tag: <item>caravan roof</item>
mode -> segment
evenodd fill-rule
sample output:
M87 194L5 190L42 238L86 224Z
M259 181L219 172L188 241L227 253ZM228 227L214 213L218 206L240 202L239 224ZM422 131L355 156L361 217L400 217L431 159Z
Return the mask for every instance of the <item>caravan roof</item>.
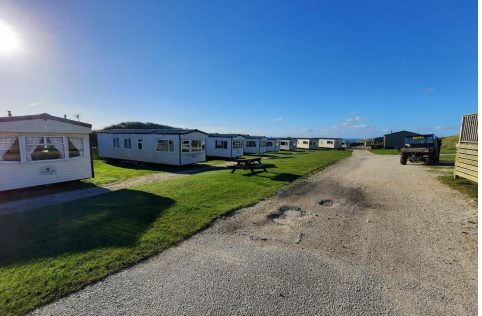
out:
M176 135L182 135L197 132L207 135L209 135L207 133L200 131L196 129L189 129L191 130L185 129L114 129L112 130L102 131L98 133L102 133L123 134L153 134Z

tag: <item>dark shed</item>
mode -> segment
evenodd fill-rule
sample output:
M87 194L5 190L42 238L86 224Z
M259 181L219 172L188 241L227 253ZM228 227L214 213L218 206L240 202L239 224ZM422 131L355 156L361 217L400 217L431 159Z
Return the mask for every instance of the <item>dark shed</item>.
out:
M404 147L405 143L405 137L408 136L415 136L420 135L420 134L408 131L403 130L403 131L396 132L384 135L384 148L387 149L393 149L397 147Z

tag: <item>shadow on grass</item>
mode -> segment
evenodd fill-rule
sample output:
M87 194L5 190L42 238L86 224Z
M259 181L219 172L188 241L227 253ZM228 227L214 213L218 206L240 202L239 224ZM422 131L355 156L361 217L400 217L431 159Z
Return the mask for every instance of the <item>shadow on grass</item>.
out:
M158 217L169 207L174 204L173 200L144 192L132 190L121 190L111 193L78 201L66 203L19 213L0 216L0 267L32 259L60 256L64 254L83 252L98 248L131 246L136 243L138 239Z
M297 175L288 173L279 173L268 171L269 172L262 171L258 171L253 174L254 173L245 174L242 176L251 177L256 177L265 178L274 181L287 182L291 182L289 183L296 181L301 176ZM269 176L266 174L274 174L274 176Z
M127 161L112 159L99 159L104 163L109 165L126 169L155 171L172 172L185 171L205 167L204 165L192 164L191 165L177 166L161 164L149 163L145 162Z
M438 163L434 163L430 166L438 167L436 166L445 167L454 166L455 164L455 162L453 161L441 161Z
M276 159L290 159L295 158L297 157L289 156L278 156L280 157L275 157L271 158L268 160L267 161L273 160Z

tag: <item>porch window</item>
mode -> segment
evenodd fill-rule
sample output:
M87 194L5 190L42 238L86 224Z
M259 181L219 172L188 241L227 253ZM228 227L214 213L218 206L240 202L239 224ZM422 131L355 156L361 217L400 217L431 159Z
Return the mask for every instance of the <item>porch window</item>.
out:
M188 140L183 140L182 143L182 152L188 152L186 153L190 152L190 141Z
M201 147L201 140L191 140L191 151L194 152L198 152L202 150Z
M261 141L260 143L260 147L266 147L266 141Z
M7 137L0 137L0 161L20 162L20 153L19 138L16 136L9 136Z
M233 149L238 149L243 147L243 142L241 141L233 141Z

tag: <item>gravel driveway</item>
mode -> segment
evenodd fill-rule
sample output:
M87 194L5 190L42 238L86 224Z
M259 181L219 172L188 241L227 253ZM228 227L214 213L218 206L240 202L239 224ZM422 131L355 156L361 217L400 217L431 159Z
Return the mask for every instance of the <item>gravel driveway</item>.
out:
M56 302L33 311L33 315L371 315L477 315L477 209L470 199L438 182L436 173L421 165L400 166L397 156L374 155L366 151L355 150L353 156L312 176L307 180L255 206L237 211L231 216L217 221L214 225L177 246L129 269L123 271Z

